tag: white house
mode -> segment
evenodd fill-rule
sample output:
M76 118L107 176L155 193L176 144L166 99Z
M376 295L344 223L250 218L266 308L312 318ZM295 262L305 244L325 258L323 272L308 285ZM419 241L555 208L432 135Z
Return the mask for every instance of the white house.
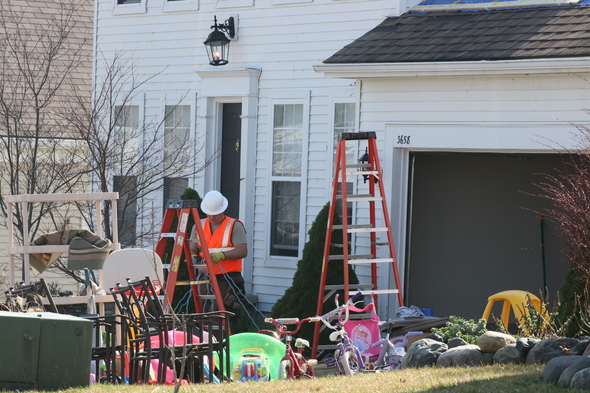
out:
M525 290L540 297L545 287L552 305L566 272L555 223L548 222L542 214L549 207L536 184L544 182L543 174L556 174L555 168L563 169L561 153L579 146L579 127L587 127L590 119L587 111L590 94L590 44L587 26L590 13L588 2L507 1L503 2L451 2L426 0L404 15L389 18L314 68L329 78L347 78L357 83L359 101L359 131L375 131L382 141L384 168L389 168L391 208L405 290L406 303L434 309L436 316L457 315L468 318L480 318L490 295L506 290Z
M155 206L164 206L165 200L178 198L178 192L188 186L196 189L202 197L210 189L219 189L231 201L228 214L243 221L249 236L249 253L244 269L248 292L258 295L258 308L267 312L290 285L310 226L319 211L329 200L333 167L335 139L340 131L357 131L359 91L354 80L326 78L312 68L379 23L384 17L399 15L411 6L404 0L357 1L353 0L96 0L95 42L96 46L95 76L98 80L105 72L103 64L119 54L134 61L138 75L151 78L143 87L143 94L135 101L127 104L134 125L147 122L174 108L176 123L205 146L205 154L197 159L217 158L198 177L169 179L163 193L151 196ZM210 66L203 43L212 31L215 17L218 24L225 24L232 17L235 25L235 36L231 41L228 65ZM174 107L180 98L180 106Z

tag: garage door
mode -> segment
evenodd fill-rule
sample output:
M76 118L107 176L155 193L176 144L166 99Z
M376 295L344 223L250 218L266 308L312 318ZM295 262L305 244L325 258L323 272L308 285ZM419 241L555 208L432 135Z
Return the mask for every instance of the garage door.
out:
M433 308L436 316L454 315L469 319L479 319L482 315L489 295L505 290L526 290L538 296L547 284L551 304L563 280L567 268L563 261L554 224L540 218L540 214L548 205L547 201L535 195L540 191L534 184L542 181L542 173L554 173L562 159L556 155L443 154L439 153L414 153L411 157L412 183L410 187L411 203L409 208L408 245L409 252L406 258L406 304L425 308ZM494 315L499 316L499 310L494 310Z

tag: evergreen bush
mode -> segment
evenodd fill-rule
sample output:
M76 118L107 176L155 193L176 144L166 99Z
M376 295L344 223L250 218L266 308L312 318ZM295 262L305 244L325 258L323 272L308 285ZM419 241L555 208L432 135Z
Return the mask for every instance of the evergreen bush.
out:
M292 285L276 303L272 309L271 314L272 318L287 318L296 317L300 319L315 316L317 311L317 302L320 280L329 211L329 202L322 209L318 214L308 233L309 240L304 246L302 257L298 262L296 271L294 275ZM342 285L344 281L344 270L342 260L331 260L329 265L326 285ZM312 343L315 324L304 324L297 336L308 340ZM332 237L332 244L343 244L342 230L333 230ZM326 312L335 308L334 295L323 304ZM349 284L358 284L358 278L349 264ZM330 250L330 255L343 255L342 249L332 246ZM341 224L340 216L336 213L332 224L337 225ZM327 342L326 336L330 333L325 330L320 342ZM343 300L343 291L339 291L341 300Z

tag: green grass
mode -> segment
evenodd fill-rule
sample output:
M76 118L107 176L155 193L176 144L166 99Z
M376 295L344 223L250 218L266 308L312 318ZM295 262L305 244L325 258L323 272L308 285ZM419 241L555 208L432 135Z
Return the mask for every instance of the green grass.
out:
M233 392L272 393L295 392L383 392L474 393L502 393L506 392L539 393L568 392L570 390L544 383L542 377L544 365L495 365L489 366L462 368L433 368L409 369L376 373L364 373L352 377L340 376L328 376L310 380L258 382L240 383L236 382L220 384L198 384L179 387L181 392ZM160 386L154 385L144 386L104 385L96 384L86 388L70 389L62 391L68 393L160 393L175 391L173 386Z

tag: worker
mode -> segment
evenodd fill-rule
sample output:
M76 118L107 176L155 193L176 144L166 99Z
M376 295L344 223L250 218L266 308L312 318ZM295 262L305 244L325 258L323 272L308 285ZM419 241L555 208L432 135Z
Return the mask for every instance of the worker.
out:
M246 257L248 253L246 233L243 223L236 219L226 216L224 213L228 206L228 201L219 191L213 190L207 193L201 203L201 209L208 217L201 221L205 240L209 250L211 260L223 301L225 309L229 311L242 308L245 293L244 280L241 273L243 264L242 259ZM191 242L191 251L198 252L198 242ZM191 239L196 239L194 226L191 235Z

